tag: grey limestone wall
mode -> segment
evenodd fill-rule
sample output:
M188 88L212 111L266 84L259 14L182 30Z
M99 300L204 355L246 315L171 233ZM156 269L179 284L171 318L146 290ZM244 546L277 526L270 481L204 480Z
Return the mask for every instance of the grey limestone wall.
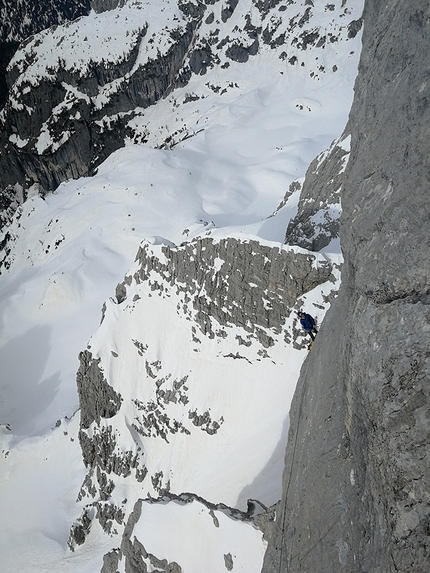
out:
M352 148L342 192L341 242L345 257L340 294L327 315L313 349L304 364L292 406L283 487L284 492L273 535L266 556L263 572L427 573L430 561L430 455L430 390L429 362L430 350L430 213L429 204L430 110L430 7L427 1L381 3L377 0L365 1L363 49L351 115Z

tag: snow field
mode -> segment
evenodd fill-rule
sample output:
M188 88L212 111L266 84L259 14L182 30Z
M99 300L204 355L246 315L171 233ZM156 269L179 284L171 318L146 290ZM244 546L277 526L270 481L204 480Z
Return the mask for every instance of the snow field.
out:
M234 359L228 356L238 351L236 335L246 336L246 332L237 328L225 328L228 334L226 339L208 340L197 330L196 337L202 342L192 343L191 322L177 312L178 299L173 292L161 297L156 293L150 298L139 285L130 291L128 301L137 293L141 298L133 304L134 311L123 301L123 311L119 313L112 303L108 307L105 320L99 331L90 342L90 350L95 357L101 357L101 366L109 383L125 399L120 412L130 426L138 412L132 401L136 399L143 403L156 402L155 383L147 373L147 364L155 365L157 380L168 377L162 389L172 389L172 383L187 377L185 384L188 403L169 403L164 410L171 418L179 421L191 432L191 436L181 432L167 437L168 443L159 437L147 438L133 435L145 453L144 462L151 476L162 470L172 492L191 491L213 502L220 499L232 507L237 504L242 492L266 466L282 433L294 389L294 381L298 375L303 355L283 343L268 351L272 359L260 360L256 353L260 346L256 341L251 349L239 347L243 359ZM210 435L191 424L188 418L188 411L196 411L200 416L208 410L211 419L220 423L220 428L215 435ZM276 502L279 486L278 482L255 495L266 505ZM118 415L106 423L120 424L121 443L124 449L135 449L137 445L125 438L129 432L120 420ZM134 344L135 340L148 348L141 357ZM150 494L156 495L147 479L144 484ZM246 500L241 499L241 509L246 509ZM249 446L254 453L249 459ZM112 357L111 350L119 356ZM111 314L114 309L115 323Z
M114 420L121 432L120 448L134 450L140 444L150 474L143 484L119 477L111 500L119 506L126 497L127 516L138 498L157 495L149 477L160 470L174 493L193 492L210 501L246 509L247 498L258 499L267 506L279 499L290 402L305 351L295 351L278 336L268 359L257 361L256 348L237 345L238 328L230 328L226 339L210 342L197 330L201 343L193 342L188 320L176 312L179 299L172 290L164 298L133 284L141 299L130 306L131 295L121 306L110 301L116 286L131 269L140 243L150 237L173 246L200 236L250 238L281 247L288 221L297 212L298 192L271 218L294 180L302 181L309 162L343 132L351 102L359 50L358 37L347 50L334 43L321 50L289 51L301 57L295 66L280 60L269 47L243 65L232 61L228 69L213 68L204 76L194 76L187 87L177 90L130 122L136 134L149 132L148 145L156 146L175 131L171 151L130 144L107 158L94 177L66 182L45 199L29 198L8 231L16 238L7 259L11 267L0 276L0 420L3 429L0 465L0 504L7 519L0 520L0 552L4 571L93 573L101 568L102 556L121 542L118 536L109 537L95 523L85 544L71 554L66 547L69 528L88 499L74 503L85 474L77 439L78 427L76 376L79 352L88 346L100 358L107 379L124 396L124 404ZM187 505L145 503L135 531L148 552L181 564L185 573L226 570L224 555L231 554L235 571L259 572L265 548L260 532L217 511L218 528L204 505L195 501ZM151 56L151 34L158 34L160 51L169 49L168 31L183 24L182 16L171 1L152 14L149 2L128 2L125 8L91 16L41 35L26 47L36 55L15 87L34 84L53 63L46 54L55 54L67 69L84 69L93 58L116 62L130 51L139 31L151 21L135 65ZM145 363L162 362L158 377L171 375L163 387L187 375L188 405L168 403L165 410L192 433L168 434L168 441L129 430L137 413L130 400L147 401L154 398L154 385L148 378ZM321 321L328 305L321 302L335 286L327 283L302 297L301 306ZM189 409L223 422L216 434L210 436L188 418ZM314 19L330 30L329 13L317 2ZM320 256L341 263L339 243L335 241ZM99 106L115 87L108 84L95 101ZM132 338L148 345L147 353L140 357ZM323 64L327 71L311 78L309 71ZM97 46L87 50L85 37L97 38ZM99 328L103 301L108 305L105 320ZM235 15L229 22L229 34L237 23ZM200 99L183 103L189 93ZM238 352L247 359L225 357ZM41 149L51 142L41 137ZM292 329L292 316L284 327Z

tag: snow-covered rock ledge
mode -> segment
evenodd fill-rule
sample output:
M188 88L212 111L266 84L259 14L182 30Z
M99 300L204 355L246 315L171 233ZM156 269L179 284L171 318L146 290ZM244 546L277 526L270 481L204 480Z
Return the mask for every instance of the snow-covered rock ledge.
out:
M287 409L279 408L280 403L288 404L303 359L306 342L293 311L305 304L313 307L320 321L338 288L340 271L337 264L329 261L327 256L295 247L267 244L250 239L203 237L177 247L159 239L142 243L132 268L116 290L116 296L105 302L100 328L80 356L81 364L77 378L81 409L80 442L88 472L79 494L84 513L71 529L70 546L76 551L96 534L110 536L129 549L127 524L137 505L147 507L155 501L182 506L204 507L204 513L216 512L217 520L249 522L253 529L258 520L251 519L257 503L257 514L268 513L260 522L263 528L273 518L271 506L278 501L283 452L277 445L288 429ZM123 549L109 553L107 561L117 563L125 553ZM151 550L143 547L134 550L138 560L146 559ZM214 518L207 521L207 527L213 527ZM264 546L260 531L260 548Z

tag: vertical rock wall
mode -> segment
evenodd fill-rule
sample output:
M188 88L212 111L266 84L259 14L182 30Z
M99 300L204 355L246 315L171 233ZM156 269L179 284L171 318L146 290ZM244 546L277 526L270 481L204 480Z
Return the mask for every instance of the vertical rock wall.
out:
M341 242L345 258L340 295L328 313L312 351L303 367L292 406L282 498L274 532L266 556L263 572L364 573L427 572L430 560L430 464L429 453L430 419L429 338L430 326L430 251L429 247L430 131L430 7L426 0L384 2L365 0L363 50L350 122L352 133L351 153L342 192Z

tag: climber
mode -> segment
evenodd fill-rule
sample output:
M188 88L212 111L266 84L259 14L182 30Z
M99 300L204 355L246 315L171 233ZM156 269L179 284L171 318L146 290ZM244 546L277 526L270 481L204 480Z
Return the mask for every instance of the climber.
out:
M315 337L318 331L316 329L316 322L314 318L310 315L301 311L298 311L297 314L300 320L300 322L303 328L310 336L313 342L315 339Z

